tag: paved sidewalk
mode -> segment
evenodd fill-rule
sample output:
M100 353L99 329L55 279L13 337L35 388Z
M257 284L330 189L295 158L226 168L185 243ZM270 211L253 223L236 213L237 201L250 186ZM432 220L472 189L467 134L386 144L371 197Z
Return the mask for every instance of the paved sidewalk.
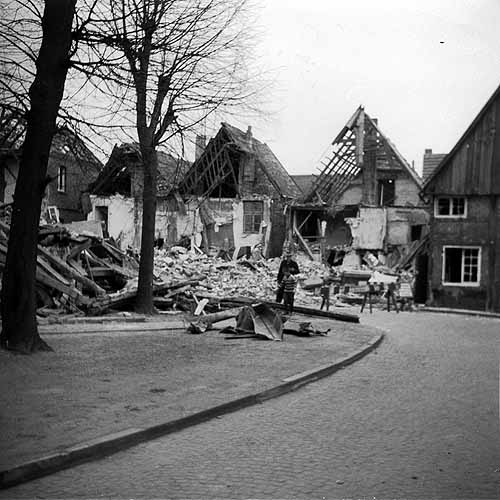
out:
M89 332L76 334L87 328L82 324L45 326L40 331L56 352L23 357L0 350L0 403L2 410L0 417L1 470L59 452L71 446L132 428L143 428L185 417L194 413L275 387L297 374L332 364L377 340L381 332L373 327L320 318L312 320L314 326L321 329L331 328L329 335L304 338L286 335L283 343L251 339L228 340L215 329L199 336L186 333L178 316L165 320L163 329L157 321L153 330L138 322L132 330L130 322L93 324ZM231 320L217 325L232 324Z

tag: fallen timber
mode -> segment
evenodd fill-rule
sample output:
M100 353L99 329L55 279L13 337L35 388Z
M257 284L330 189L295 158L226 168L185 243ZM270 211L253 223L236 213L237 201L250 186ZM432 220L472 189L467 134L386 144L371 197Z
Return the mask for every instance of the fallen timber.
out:
M355 314L338 312L327 311L301 306L294 305L294 312L300 313L305 315L323 317L351 323L359 323L359 316ZM225 297L218 299L221 305L223 304L229 306L232 304L249 305L259 303L264 304L274 309L285 310L285 305L271 301L265 301L257 299L244 297ZM204 297L214 299L214 296L199 294L200 297Z
M113 294L109 294L94 300L89 308L88 313L92 315L98 315L111 308L122 307L132 301L137 296L137 288L131 289L133 290L120 291ZM194 286L200 283L200 279L189 280L178 282L173 282L158 283L153 285L153 294L160 294L166 291L173 291L189 285Z
M215 313L207 314L203 316L199 316L192 319L187 330L191 333L197 334L202 333L211 328L214 323L237 317L241 310L241 306L236 308L226 309Z

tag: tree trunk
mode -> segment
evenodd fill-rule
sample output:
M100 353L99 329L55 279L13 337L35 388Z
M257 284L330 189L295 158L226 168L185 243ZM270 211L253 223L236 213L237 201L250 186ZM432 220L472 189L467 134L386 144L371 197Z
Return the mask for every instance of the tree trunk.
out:
M56 124L56 120L63 93L68 69L69 53L71 46L71 32L76 0L46 0L42 22L43 38L36 64L36 76L29 92L31 107L27 117L27 128L15 190L11 226L6 263L3 278L1 300L2 322L1 345L11 350L25 353L51 349L39 336L36 321L36 307L35 280L38 230L42 199L46 184L45 179L50 148Z
M153 295L154 242L155 231L156 199L157 161L156 149L150 144L143 144L141 143L146 141L140 139L143 171L143 211L142 222L141 245L138 286L135 307L136 312L144 314L154 314Z

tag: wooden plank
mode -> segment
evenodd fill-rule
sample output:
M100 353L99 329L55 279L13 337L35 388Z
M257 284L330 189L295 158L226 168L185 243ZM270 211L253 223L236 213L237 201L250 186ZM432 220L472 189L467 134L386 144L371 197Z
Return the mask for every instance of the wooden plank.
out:
M491 160L491 166L495 165L497 168L492 168L489 182L490 188L490 192L493 194L500 195L500 168L497 167L500 165L500 102L498 98L495 102L495 112L492 125L495 131L495 134L492 141Z
M319 316L346 322L359 323L359 316L354 314L341 312L326 311L322 310L299 306L294 305L294 311L303 314L310 316ZM269 301L262 301L254 298L242 297L224 297L219 299L221 303L232 304L241 304L245 305L263 303L275 309L285 309L285 305ZM204 296L208 296L206 293Z
M41 255L37 255L37 265L41 267L46 273L50 275L55 279L68 286L72 285L71 281L67 279L64 277L53 268Z
M71 259L73 259L78 256L80 252L89 248L91 247L92 242L90 238L83 243L73 248L66 257L67 261Z
M308 255L311 259L312 260L314 260L314 256L307 243L302 236L297 228L296 224L294 222L294 232L297 236L304 249Z
M50 266L48 262L45 261L42 257L37 255L37 270L40 269L47 275L61 283L63 285L67 286L71 286L71 282L62 276ZM0 253L7 255L7 247L0 243Z
M77 305L82 306L87 306L91 301L90 299L79 292L76 288L67 286L61 283L57 280L53 278L41 269L37 267L36 274L36 280L41 283L60 292L65 294L74 299Z
M135 287L134 289L125 291L120 291L94 300L90 312L93 314L98 314L110 308L125 305L134 299L137 294L137 290ZM200 280L190 280L174 283L167 282L153 285L153 293L157 294L169 290L176 290L176 293L180 293L180 289L184 286L196 286ZM168 298L167 294L164 298Z
M308 221L312 214L312 212L309 212L306 217L305 217L303 221L298 228L299 232L307 221Z
M38 244L38 252L42 255L54 266L60 271L83 285L83 287L92 291L97 295L102 295L106 293L104 289L103 289L94 282L86 277L73 267L65 262L59 257L53 254L49 250Z

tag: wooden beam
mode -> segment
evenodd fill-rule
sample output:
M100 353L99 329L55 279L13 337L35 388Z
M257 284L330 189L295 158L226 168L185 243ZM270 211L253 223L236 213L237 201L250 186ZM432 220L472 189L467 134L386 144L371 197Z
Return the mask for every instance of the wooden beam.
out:
M302 223L300 225L298 228L300 231L304 225L311 216L312 214L312 212L309 212Z
M303 247L306 252L311 259L312 260L314 260L314 256L307 243L302 236L299 231L295 224L294 225L294 231Z
M80 282L83 286L83 287L92 291L97 295L103 295L107 292L99 286L93 281L82 275L76 270L65 262L59 257L53 254L42 246L38 244L38 251L41 255L61 272L65 274L76 281Z

